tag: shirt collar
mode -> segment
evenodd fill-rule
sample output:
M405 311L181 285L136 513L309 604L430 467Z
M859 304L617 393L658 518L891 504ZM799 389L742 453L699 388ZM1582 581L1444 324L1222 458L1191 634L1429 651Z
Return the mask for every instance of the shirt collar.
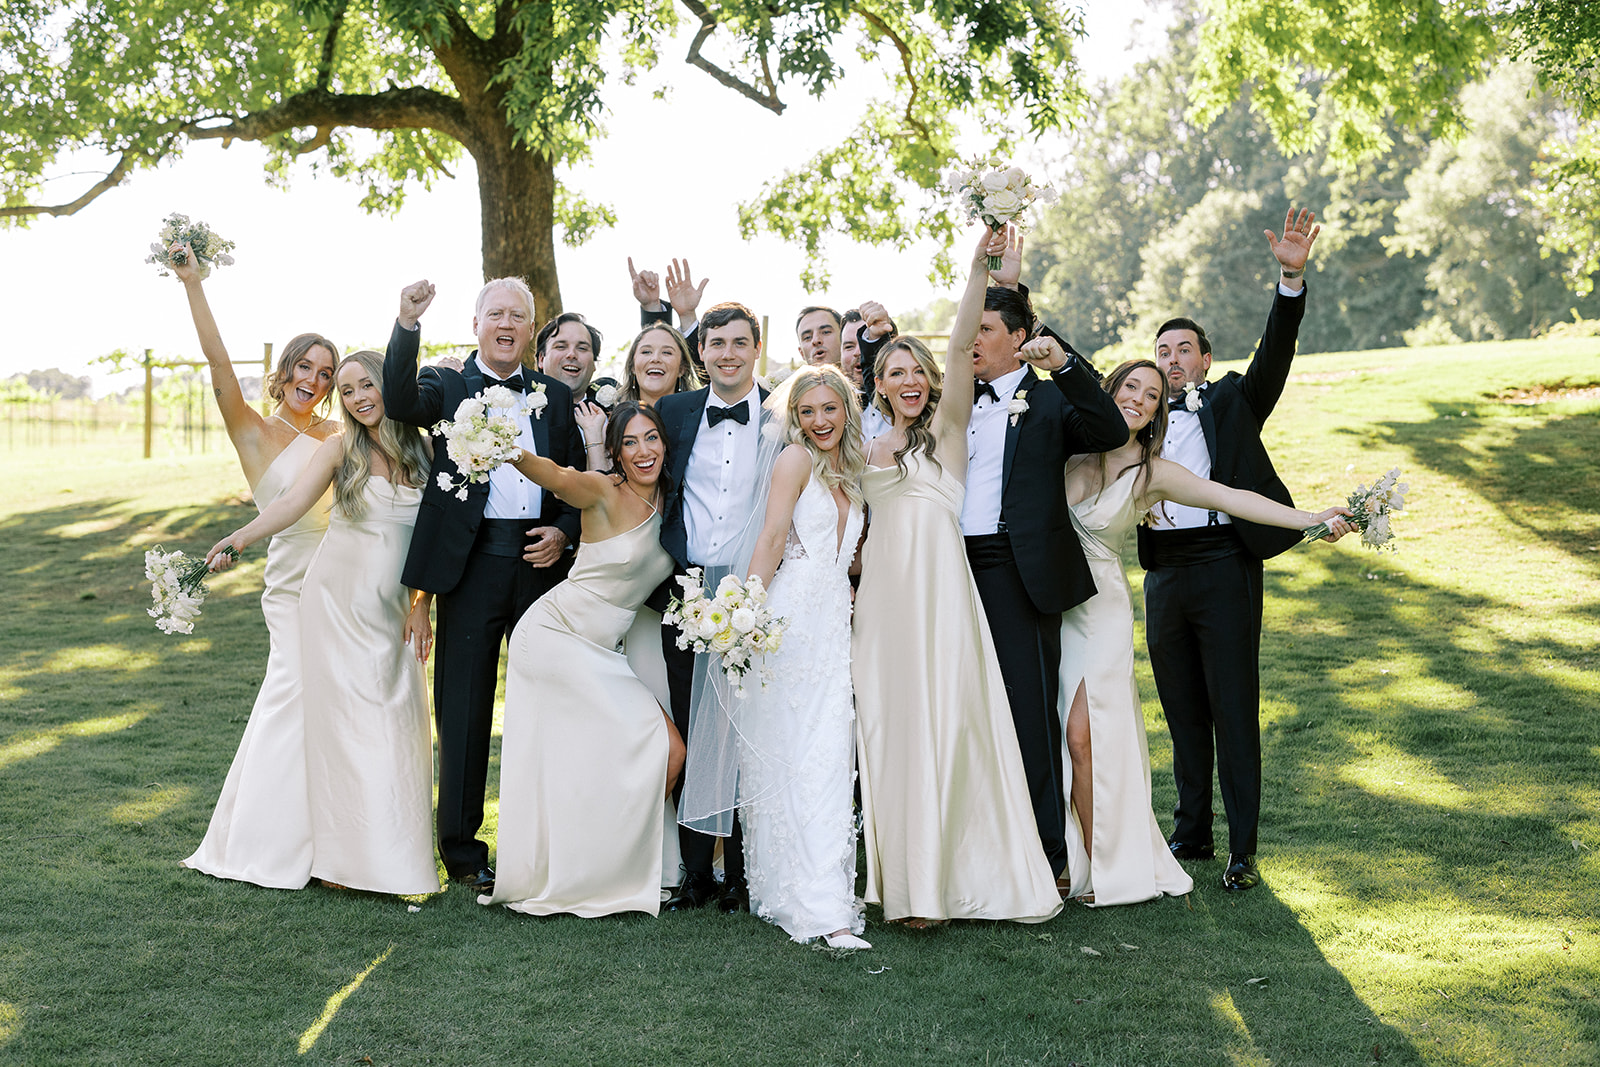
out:
M748 391L741 399L725 405L713 389L708 391L707 407L713 406L735 408L748 403L757 395L758 387L753 381Z
M993 380L989 384L994 390L998 403L1008 403L1021 383L1028 369L1027 363L1012 371Z

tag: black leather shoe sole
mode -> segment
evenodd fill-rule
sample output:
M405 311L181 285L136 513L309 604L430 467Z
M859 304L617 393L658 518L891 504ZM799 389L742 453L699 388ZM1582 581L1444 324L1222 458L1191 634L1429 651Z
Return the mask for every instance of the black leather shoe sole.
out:
M1214 845L1193 845L1177 841L1168 841L1168 847L1174 857L1184 861L1204 861L1214 859L1216 855Z

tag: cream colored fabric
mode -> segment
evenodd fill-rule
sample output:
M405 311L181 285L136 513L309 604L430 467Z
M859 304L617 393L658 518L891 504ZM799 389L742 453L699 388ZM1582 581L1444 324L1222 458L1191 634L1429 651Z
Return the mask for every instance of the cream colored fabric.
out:
M354 889L397 894L433 893L440 889L434 857L432 817L432 739L423 669L402 638L409 597L400 580L422 493L375 476L365 486L366 514L354 521L336 511L306 577L300 600L306 743L306 774L314 852L311 875Z
M907 458L908 474L902 478L895 467L867 469L863 484L871 514L856 604L852 660L857 705L859 768L864 812L868 902L881 904L886 918L1047 920L1061 910L1059 895L1039 838L1017 741L990 634L966 557L959 521L964 489L958 478L917 454Z
M670 714L671 704L667 670L662 643L662 614L650 608L641 606L622 643L629 667L651 692L661 707ZM677 824L677 811L674 803L669 796L664 802L663 811L662 887L677 887L682 880L681 857Z
M1142 710L1134 675L1133 620L1130 593L1118 551L1139 521L1132 499L1137 472L1129 471L1098 495L1072 507L1072 519L1092 572L1098 594L1063 615L1060 704L1063 728L1074 694L1082 682L1088 703L1093 773L1093 844L1091 864L1076 812L1066 821L1072 896L1094 895L1096 906L1133 903L1167 894L1180 895L1192 891L1192 881L1171 854L1151 807L1151 771ZM1072 774L1070 754L1064 751L1065 793L1070 797Z
M654 694L633 674L618 647L646 596L673 571L672 560L659 544L659 516L654 516L633 531L580 546L570 577L533 605L518 624L510 641L502 749L495 892L478 900L533 914L567 913L587 917L630 911L658 913L662 880L662 804L666 786L667 724Z
M270 888L301 889L310 878L312 844L306 783L298 608L302 582L327 525L331 490L298 521L271 539L267 548L262 605L271 644L262 684L202 843L182 864L217 877L245 881ZM307 434L295 438L270 464L253 491L258 510L267 506L297 481L321 443Z

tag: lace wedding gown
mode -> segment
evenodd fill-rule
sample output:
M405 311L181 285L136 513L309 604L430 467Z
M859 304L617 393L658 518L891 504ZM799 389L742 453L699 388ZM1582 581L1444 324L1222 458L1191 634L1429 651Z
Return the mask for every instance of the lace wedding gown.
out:
M390 894L432 894L440 889L434 856L432 814L432 735L422 666L402 639L409 601L400 580L422 494L421 489L395 485L374 475L364 488L366 514L355 520L336 510L307 574L300 598L306 751L306 777L314 853L310 875L350 888Z
M328 522L331 489L300 520L271 538L267 549L262 606L271 645L261 686L202 843L182 864L216 877L243 881L270 888L300 889L309 881L313 850L306 782L299 605L302 583ZM298 480L322 442L304 433L293 439L268 467L252 490L258 510L264 509Z
M1072 506L1072 519L1092 572L1097 594L1063 615L1060 711L1063 724L1080 683L1084 684L1092 742L1093 814L1092 862L1086 852L1077 814L1066 821L1072 894L1076 897L1093 893L1095 906L1134 903L1167 894L1180 895L1190 892L1194 883L1171 854L1151 806L1151 772L1143 714L1134 674L1133 619L1130 591L1118 550L1139 522L1133 499L1137 471L1128 471L1101 492ZM1070 754L1065 752L1065 793L1070 796L1072 777Z
M873 520L863 550L862 577L856 601L852 658L858 720L860 771L867 867L867 901L881 904L886 918L1049 920L1062 909L1059 894L1038 833L1014 727L989 628L968 563L959 521L965 486L956 475L913 452L903 478L896 467L867 467L862 483Z
M536 915L564 913L587 917L630 911L658 914L661 897L663 813L668 750L667 723L657 699L632 672L618 646L644 600L674 569L659 540L660 516L654 515L632 531L580 545L569 577L530 607L513 631L509 649L501 761L495 890L478 901Z
M766 657L774 678L762 689L753 688L740 717L740 803L751 911L802 942L845 928L858 935L864 928L863 905L855 895L856 837L852 807L854 772L854 716L850 670L850 589L848 571L862 527L861 508L850 505L842 538L838 534L838 510L832 492L812 476L796 501L786 550L769 592L768 609L788 621L780 652Z

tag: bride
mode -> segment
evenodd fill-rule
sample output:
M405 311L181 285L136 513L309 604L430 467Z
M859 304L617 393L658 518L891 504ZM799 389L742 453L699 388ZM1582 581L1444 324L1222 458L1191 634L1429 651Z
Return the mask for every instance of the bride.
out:
M863 526L861 475L864 466L858 405L849 382L835 366L821 365L799 370L767 404L781 403L790 443L775 460L764 525L750 562L750 574L770 587L767 608L788 621L781 650L766 659L774 678L749 696L742 711L739 737L740 803L751 910L803 943L821 936L830 948L866 949L862 902L854 895L856 838L852 808L854 769L854 716L850 671L850 569Z
M1067 789L1074 818L1066 822L1072 897L1094 906L1134 903L1167 894L1188 894L1194 884L1171 854L1151 807L1151 773L1140 699L1135 681L1131 600L1118 549L1149 511L1164 500L1214 510L1262 524L1301 530L1326 520L1332 529L1330 542L1349 531L1346 508L1336 507L1314 514L1285 506L1259 495L1198 477L1176 463L1159 458L1167 423L1167 383L1152 360L1138 358L1119 365L1103 382L1128 424L1128 441L1104 454L1075 457L1066 467L1066 489L1073 522L1092 571L1097 594L1063 615L1060 706L1064 719ZM1042 338L1028 343L1046 365L1066 357L1052 339Z

